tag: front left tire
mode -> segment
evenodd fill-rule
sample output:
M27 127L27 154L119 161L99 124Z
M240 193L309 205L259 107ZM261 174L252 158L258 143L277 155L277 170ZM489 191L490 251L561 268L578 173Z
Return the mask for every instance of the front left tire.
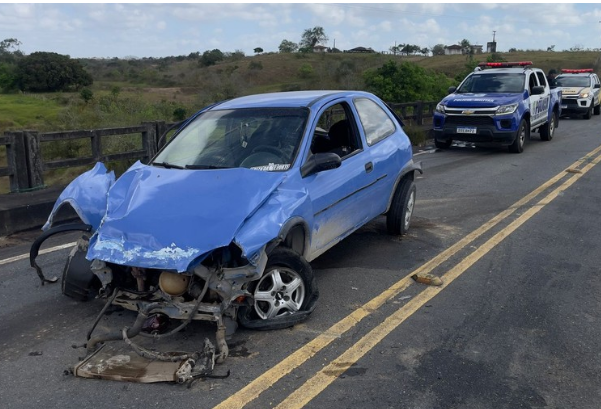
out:
M238 320L241 325L247 328L263 330L280 329L290 327L307 318L314 308L319 294L311 266L302 256L291 249L286 247L276 247L269 256L262 278L249 284L248 290L253 297L254 301L251 306L241 306L238 312Z

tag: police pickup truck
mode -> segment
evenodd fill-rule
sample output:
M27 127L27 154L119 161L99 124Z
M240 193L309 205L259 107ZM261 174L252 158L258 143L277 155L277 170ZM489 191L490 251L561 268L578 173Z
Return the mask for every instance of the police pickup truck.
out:
M436 107L433 119L433 128L436 147L443 149L450 147L453 141L462 141L480 144L495 144L508 146L510 152L519 153L523 151L525 141L530 138L530 134L538 130L543 141L551 140L558 125L558 120L561 114L561 89L551 89L542 70L531 67L532 62L518 62L481 63L456 87L449 88L449 94Z
M561 69L562 73L556 77L556 83L562 92L561 106L563 115L582 115L584 119L590 119L593 114L597 115L601 115L601 84L598 76L593 71L593 69Z

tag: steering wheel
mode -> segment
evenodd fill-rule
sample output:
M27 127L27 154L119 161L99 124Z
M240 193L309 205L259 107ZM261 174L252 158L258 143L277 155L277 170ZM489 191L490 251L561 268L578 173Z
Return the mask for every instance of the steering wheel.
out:
M252 153L261 152L265 152L273 154L277 156L281 159L283 159L282 156L282 152L279 148L269 145L258 145L258 146L252 149Z

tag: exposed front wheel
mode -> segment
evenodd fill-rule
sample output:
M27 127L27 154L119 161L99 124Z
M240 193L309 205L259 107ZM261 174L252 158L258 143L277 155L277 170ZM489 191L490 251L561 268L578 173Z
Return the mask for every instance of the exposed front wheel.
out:
M408 178L404 178L400 182L395 191L391 206L386 216L387 229L389 234L398 235L405 235L409 228L415 204L416 196L416 187L413 181Z
M97 278L90 268L91 262L85 258L86 252L77 246L75 246L69 255L63 271L61 284L62 294L79 301L87 301L95 296L100 286Z
M547 124L543 125L540 130L540 134L541 140L546 141L550 141L553 137L557 122L557 113L553 112L550 119Z
M314 308L319 294L311 266L301 255L286 247L277 247L269 256L265 271L259 280L250 283L248 290L254 298L253 306L245 306L240 308L238 318L241 325L248 328L257 329L279 329L289 327L307 318Z
M600 115L601 113L601 103L597 105L594 108L594 114L596 115Z
M515 138L514 142L508 147L510 152L515 153L519 153L523 152L524 145L526 140L529 136L529 126L526 120L522 119Z

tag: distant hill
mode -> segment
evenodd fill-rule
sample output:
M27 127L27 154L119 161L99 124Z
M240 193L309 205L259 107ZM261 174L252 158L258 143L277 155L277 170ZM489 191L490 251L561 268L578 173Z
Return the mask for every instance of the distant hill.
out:
M202 66L198 55L185 57L147 58L132 60L96 60L88 59L80 60L94 79L94 89L109 90L116 86L126 89L149 89L164 98L172 92L182 97L201 94L206 102L235 96L266 92L311 89L364 89L363 74L365 70L379 68L388 60L413 62L427 69L442 73L453 79L465 69L467 59L465 55L434 56L398 56L375 53L268 53L251 56L226 56L224 60L210 66ZM531 61L546 72L550 69L573 68L594 68L598 73L600 53L595 51L555 52L534 51L530 52L496 53L506 61ZM476 54L473 58L477 61L486 61L490 54Z

